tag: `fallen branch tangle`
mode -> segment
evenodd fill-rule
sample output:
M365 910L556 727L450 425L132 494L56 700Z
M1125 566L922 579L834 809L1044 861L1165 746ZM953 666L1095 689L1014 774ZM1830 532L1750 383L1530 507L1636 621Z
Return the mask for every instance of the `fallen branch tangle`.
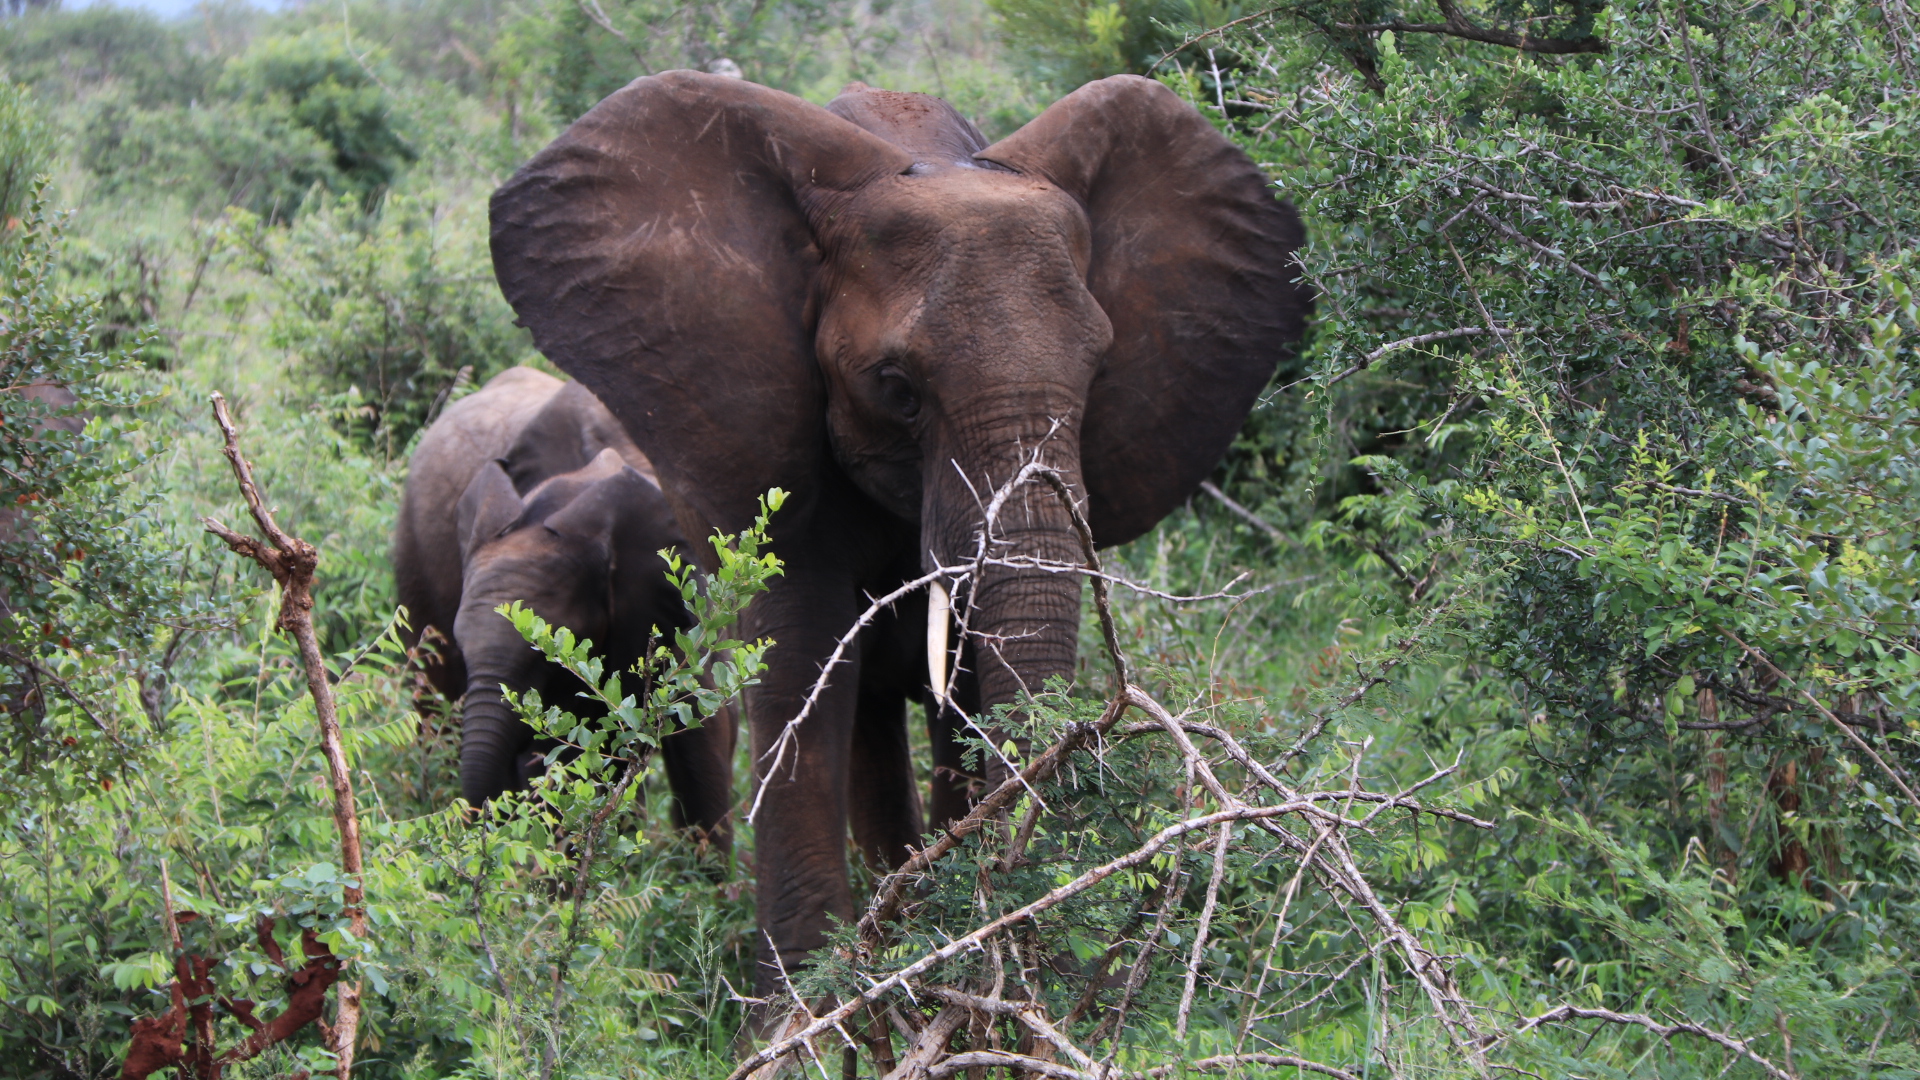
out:
M1367 791L1362 771L1365 747L1315 747L1337 720L1411 657L1446 609L1438 604L1382 658L1350 673L1348 690L1303 718L1302 732L1283 752L1265 762L1226 726L1199 715L1211 707L1170 708L1136 680L1113 617L1108 586L1134 584L1103 569L1073 490L1035 451L1010 481L982 504L986 519L972 564L939 569L874 602L847 640L892 602L929 583L978 581L985 566L1057 573L1067 568L1002 553L993 529L1013 490L1027 484L1046 488L1068 508L1086 563L1074 569L1088 578L1115 686L1095 720L1056 725L961 819L881 881L838 962L855 973L838 996L809 1002L796 997L782 1035L740 1063L730 1080L769 1076L786 1062L827 1077L823 1063L842 1050L848 1077L861 1050L883 1080L932 1080L1004 1067L1009 1074L1075 1080L1139 1080L1258 1067L1354 1080L1358 1066L1322 1063L1288 1052L1262 1023L1321 1002L1370 958L1393 957L1432 1021L1464 1061L1486 1073L1489 1053L1544 1024L1599 1015L1570 1008L1500 1027L1453 982L1449 957L1422 941L1371 883L1348 838L1356 831L1370 835L1418 819L1492 830L1493 821L1414 797L1456 771L1450 765L1396 791ZM1041 894L996 893L1009 871L1033 864L1033 837L1076 828L1061 783L1107 769L1106 757L1142 739L1171 748L1187 778L1171 808L1144 811L1129 846L1095 863L1078 863ZM1173 976L1183 1022L1203 994L1212 1013L1239 1011L1234 1053L1143 1068L1124 1050L1127 1011L1155 969ZM1207 964L1208 922L1226 913L1225 868L1249 857L1293 864L1292 881L1255 925L1235 932L1267 944L1260 967L1237 986ZM1042 948L1051 921L1096 896L1120 901L1133 912L1092 963L1080 964ZM968 929L925 926L938 884L978 880ZM1350 946L1313 960L1308 971L1284 971L1273 963L1282 946L1304 957L1337 926ZM1657 1032L1699 1034L1774 1071L1741 1039L1680 1025ZM1071 994L1049 993L1046 980L1065 964ZM1313 893L1312 914L1293 919L1295 900ZM1182 948L1165 947L1169 926L1180 927ZM973 863L948 858L978 844ZM1313 752L1320 763L1288 777ZM968 609L954 610L964 640Z

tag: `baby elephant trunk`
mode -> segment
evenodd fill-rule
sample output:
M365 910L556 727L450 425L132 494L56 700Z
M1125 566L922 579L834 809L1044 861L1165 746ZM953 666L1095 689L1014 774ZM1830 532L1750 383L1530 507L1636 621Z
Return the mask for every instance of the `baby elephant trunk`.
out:
M498 682L482 683L477 680L469 685L464 704L460 759L462 793L469 805L478 806L504 792L521 786L519 759L531 744L532 732L503 700Z
M503 685L520 694L533 684L534 668L542 660L503 617L493 616L501 624L501 632L488 627L479 643L462 642L462 651L468 665L469 679L464 700L460 756L462 794L470 805L477 806L506 791L524 787L527 769L522 759L532 747L534 733L502 695Z

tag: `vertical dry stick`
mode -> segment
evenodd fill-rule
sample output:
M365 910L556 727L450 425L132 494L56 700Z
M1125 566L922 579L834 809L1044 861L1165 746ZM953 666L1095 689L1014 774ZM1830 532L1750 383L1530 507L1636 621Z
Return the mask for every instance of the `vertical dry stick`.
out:
M1214 864L1199 923L1194 936L1181 999L1177 1011L1176 1038L1185 1040L1192 1005L1197 986L1198 971L1204 959L1204 950L1223 879L1232 827L1231 821L1221 824L1214 854Z
M359 941L366 936L362 850L353 791L329 677L313 628L311 588L319 554L312 544L283 532L261 497L249 465L240 452L235 428L222 395L216 392L210 396L214 416L222 431L225 453L252 517L269 541L265 543L230 530L214 519L202 518L203 524L235 551L263 566L281 587L282 602L277 626L295 638L317 715L340 843L342 871L356 883L344 891L351 934ZM338 982L337 1011L329 1049L336 1055L338 1080L349 1080L361 1010L360 980Z
M1726 788L1728 773L1725 730L1704 731L1707 749L1704 778L1708 794L1708 821L1710 834L1707 849L1711 854L1715 865L1725 876L1729 891L1736 887L1737 879L1737 857L1724 838L1726 834ZM1697 700L1702 722L1716 723L1719 718L1716 693L1709 688L1698 691Z

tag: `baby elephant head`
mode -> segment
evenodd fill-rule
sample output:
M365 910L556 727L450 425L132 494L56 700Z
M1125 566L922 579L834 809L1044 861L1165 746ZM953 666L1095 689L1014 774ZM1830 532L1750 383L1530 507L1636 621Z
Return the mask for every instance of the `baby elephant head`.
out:
M544 701L581 714L587 704L574 696L584 689L580 681L533 650L496 608L520 600L548 622L594 642L609 671L624 670L642 655L655 628L667 635L689 623L681 597L666 578L661 548L684 546L660 490L625 463L616 451L608 448L583 468L547 479L522 498L500 462L488 462L476 475L458 503L463 585L454 631L468 671L460 762L463 795L474 806L506 790L524 787L548 746L536 746L532 731L502 699L502 686L521 693L536 689Z

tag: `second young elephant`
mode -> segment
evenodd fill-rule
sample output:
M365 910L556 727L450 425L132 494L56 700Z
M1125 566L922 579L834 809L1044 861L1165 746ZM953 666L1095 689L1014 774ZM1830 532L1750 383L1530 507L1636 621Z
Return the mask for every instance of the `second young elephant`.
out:
M412 458L393 555L401 602L410 609L416 639L431 626L443 640L428 676L448 698L464 697L460 763L463 796L473 805L526 785L553 744L541 744L503 699L501 688L538 691L544 701L583 713L579 681L535 652L496 608L520 600L547 621L594 642L609 671L628 668L642 655L656 626L664 635L690 622L678 591L666 580L661 548L688 548L646 461L611 415L582 386L516 367L451 407L432 425ZM661 749L680 825L697 827L713 842L725 845L731 783L732 717L724 712L700 728L665 737Z

